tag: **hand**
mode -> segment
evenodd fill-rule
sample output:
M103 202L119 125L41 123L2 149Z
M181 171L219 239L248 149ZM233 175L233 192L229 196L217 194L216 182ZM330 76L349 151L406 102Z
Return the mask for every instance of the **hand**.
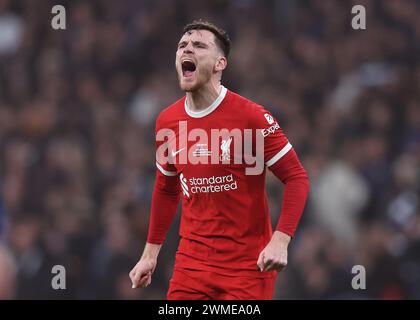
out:
M144 249L143 253L139 261L130 272L129 275L132 282L132 288L134 289L140 287L147 287L151 282L151 277L156 267L157 262L157 258L162 245L158 244L149 243L147 242Z
M130 272L129 275L132 282L132 289L139 288L139 287L144 288L150 285L151 281L151 277L155 269L157 261L155 259L143 258L139 260L139 261Z
M276 230L273 234L272 238L265 248L261 252L258 259L257 264L261 272L266 271L270 271L275 270L279 272L285 269L287 265L287 253L288 245L290 241L291 237L284 233Z

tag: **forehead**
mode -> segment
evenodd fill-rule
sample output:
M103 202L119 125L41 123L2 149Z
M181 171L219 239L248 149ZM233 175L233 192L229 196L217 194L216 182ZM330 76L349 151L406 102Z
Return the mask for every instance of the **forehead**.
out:
M187 32L181 37L180 42L185 41L200 41L208 44L213 43L214 45L215 36L213 33L207 30L192 30Z

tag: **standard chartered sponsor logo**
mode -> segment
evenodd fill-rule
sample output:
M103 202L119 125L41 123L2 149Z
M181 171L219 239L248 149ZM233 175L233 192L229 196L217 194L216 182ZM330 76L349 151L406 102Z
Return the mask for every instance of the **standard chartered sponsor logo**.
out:
M190 197L189 190L187 183L187 179L184 176L182 172L180 175L181 187L183 191L183 194L187 197L189 198Z
M237 181L233 179L233 174L222 176L213 176L209 178L189 178L189 182L191 186L191 193L214 193L233 190L237 190Z
M190 196L190 191L192 194L203 193L215 193L234 190L238 189L237 181L234 178L232 174L221 176L201 177L197 178L193 177L188 179L189 187L187 183L187 180L182 173L180 175L181 185L184 195L189 198Z

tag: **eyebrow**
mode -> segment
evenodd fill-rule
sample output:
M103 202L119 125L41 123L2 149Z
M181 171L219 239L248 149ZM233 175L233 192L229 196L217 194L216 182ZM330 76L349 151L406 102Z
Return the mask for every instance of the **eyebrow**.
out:
M201 41L192 41L193 45L202 45L206 47L209 47L209 45ZM184 44L187 44L187 41L183 40L185 41L182 41L178 43L178 47ZM212 43L211 41L210 43Z

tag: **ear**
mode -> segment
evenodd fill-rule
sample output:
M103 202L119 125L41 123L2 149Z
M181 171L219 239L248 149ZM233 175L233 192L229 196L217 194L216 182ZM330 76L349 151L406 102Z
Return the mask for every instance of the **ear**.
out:
M215 72L222 71L227 68L227 61L226 57L222 56L219 56L215 66Z

